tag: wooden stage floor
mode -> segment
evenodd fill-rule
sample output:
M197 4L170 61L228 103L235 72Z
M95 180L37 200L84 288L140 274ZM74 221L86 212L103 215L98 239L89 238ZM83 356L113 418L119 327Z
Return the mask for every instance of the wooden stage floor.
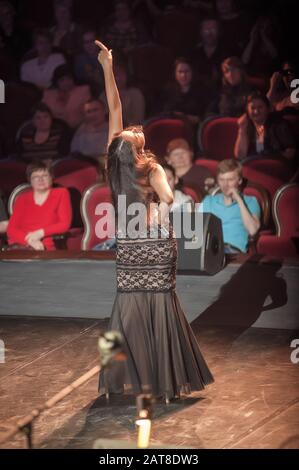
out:
M203 391L166 405L160 401L155 404L151 441L152 445L205 448L299 448L299 363L293 364L290 360L292 339L299 338L299 332L293 330L248 327L202 325L199 317L192 324L202 350L215 377L215 383ZM0 437L14 422L41 404L98 363L97 338L106 325L106 320L56 318L2 317L0 319L0 338L5 338L6 361L0 365ZM97 397L97 376L87 383L38 419L34 424L33 443L35 448L91 448L95 440L102 438L135 442L136 432L134 423L136 412L134 398L113 397L108 404L105 399ZM25 448L25 438L19 434L0 448Z

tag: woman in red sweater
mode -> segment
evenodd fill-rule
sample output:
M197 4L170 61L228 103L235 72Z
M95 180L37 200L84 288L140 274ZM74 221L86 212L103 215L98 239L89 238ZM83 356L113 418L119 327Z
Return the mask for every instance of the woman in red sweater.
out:
M12 215L7 228L8 240L9 245L15 244L36 250L54 250L55 247L52 235L65 232L70 228L72 215L71 203L68 190L64 188L52 188L52 176L48 167L42 162L38 162L27 166L27 176L32 188L33 189L20 195L15 202Z

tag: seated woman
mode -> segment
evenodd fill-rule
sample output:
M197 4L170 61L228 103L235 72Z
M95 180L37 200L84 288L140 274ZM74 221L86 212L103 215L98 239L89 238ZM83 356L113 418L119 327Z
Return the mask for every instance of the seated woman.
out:
M294 158L296 151L296 143L286 120L277 113L270 113L271 106L267 97L261 93L255 92L247 97L246 113L241 116L238 121L239 127L238 134L234 149L235 157L239 159L244 159L248 157L266 157L290 160Z
M188 59L181 57L176 60L174 66L175 73L174 74L174 81L167 86L162 97L162 101L164 104L163 110L166 112L172 112L179 116L187 118L192 125L198 125L199 117L204 110L202 105L205 101L202 86L199 86L195 83L192 64Z
M55 247L52 235L64 233L70 228L72 216L70 197L67 189L63 188L52 188L52 176L48 167L42 162L39 162L28 165L27 170L27 177L33 189L20 195L15 202L12 215L9 221L7 232L9 245L13 247L14 245L19 248L38 250L55 250Z
M27 124L21 129L17 142L17 150L19 157L26 162L31 162L38 159L49 164L52 161L68 155L70 147L70 131L66 124L58 120L54 120L51 112L47 105L43 103L39 103L33 110L33 114L32 121Z
M218 96L208 109L206 114L219 114L234 117L239 117L244 113L245 109L247 96L253 91L246 81L245 71L241 60L237 57L229 57L223 61L221 65L222 73L222 85Z
M185 139L179 138L170 141L167 146L167 154L165 158L168 164L174 168L176 176L182 180L183 185L190 187L196 192L200 200L203 198L215 184L215 180L212 174L206 167L197 165L193 163L193 152Z
M53 88L45 91L43 96L43 100L51 110L55 118L60 119L67 123L72 128L78 127L81 123L84 117L84 104L91 99L90 89L88 85L84 85L76 86L75 83L72 71L67 65L63 65L56 68L53 75Z

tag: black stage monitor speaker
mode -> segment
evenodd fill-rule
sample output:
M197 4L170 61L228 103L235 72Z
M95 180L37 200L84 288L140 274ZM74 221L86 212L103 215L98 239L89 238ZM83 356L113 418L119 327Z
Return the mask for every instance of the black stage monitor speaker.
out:
M221 220L213 214L207 213L201 214L197 212L182 212L180 218L176 212L175 219L173 213L171 218L177 238L178 254L178 272L184 272L205 273L211 275L215 274L223 268L224 260L224 246ZM200 234L190 234L185 235L184 226L188 225L191 229L195 231L196 217L200 230ZM179 237L176 229L180 219L180 235Z

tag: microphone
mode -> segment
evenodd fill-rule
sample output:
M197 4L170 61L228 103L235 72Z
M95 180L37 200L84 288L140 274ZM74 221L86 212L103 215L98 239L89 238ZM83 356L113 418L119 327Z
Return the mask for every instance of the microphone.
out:
M126 360L126 355L123 350L123 338L120 332L111 330L102 334L99 338L98 343L98 347L100 354L100 360L101 368L105 368L109 366L112 361L122 361Z

